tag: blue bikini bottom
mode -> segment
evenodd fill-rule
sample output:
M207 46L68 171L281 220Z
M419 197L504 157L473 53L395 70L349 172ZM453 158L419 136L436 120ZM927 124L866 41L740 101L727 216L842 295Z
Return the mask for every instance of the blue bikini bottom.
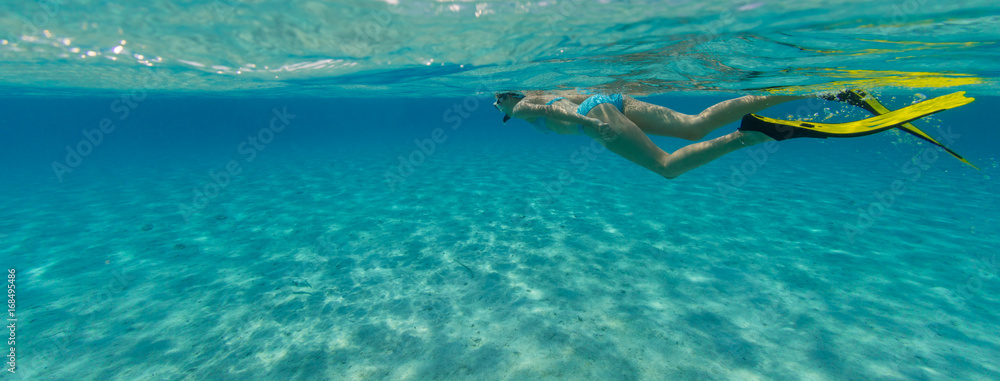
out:
M620 112L624 113L624 98L622 94L605 95L599 94L590 97L580 104L577 110L578 114L585 116L595 107L604 103L610 103L617 107ZM578 124L578 130L581 135L585 135L583 126Z
M600 104L607 103L611 103L617 107L620 112L624 113L624 98L622 94L605 95L599 94L590 97L580 104L577 110L578 114L585 116L595 107Z

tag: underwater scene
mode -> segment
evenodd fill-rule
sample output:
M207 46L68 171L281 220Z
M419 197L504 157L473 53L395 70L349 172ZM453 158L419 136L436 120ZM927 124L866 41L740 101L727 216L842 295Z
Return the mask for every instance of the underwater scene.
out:
M87 0L0 0L0 259L5 272L3 380L1000 380L1000 177L1000 63L1000 4L992 1L590 0L473 1L427 0L164 0L111 2Z

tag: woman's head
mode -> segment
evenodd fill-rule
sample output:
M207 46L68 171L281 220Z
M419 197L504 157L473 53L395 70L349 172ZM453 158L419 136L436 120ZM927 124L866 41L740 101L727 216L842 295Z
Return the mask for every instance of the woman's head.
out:
M512 110L519 101L524 98L524 95L514 92L495 93L496 100L494 106L499 110L505 114L503 120L504 124L511 118Z

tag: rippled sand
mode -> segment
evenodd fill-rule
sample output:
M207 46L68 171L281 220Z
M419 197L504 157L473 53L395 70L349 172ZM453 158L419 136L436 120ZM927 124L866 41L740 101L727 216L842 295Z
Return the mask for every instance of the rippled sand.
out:
M740 152L670 183L604 151L583 165L569 156L577 149L589 149L584 138L568 138L558 145L484 146L457 144L440 149L390 189L384 179L404 150L363 155L362 151L273 153L249 165L187 223L177 210L221 163L193 161L189 166L125 167L116 172L91 170L57 186L43 180L9 197L2 212L4 255L15 263L20 275L20 375L28 379L274 379L505 379L810 379L948 379L985 380L998 378L998 268L993 255L998 241L996 180L943 161L929 169L866 226L849 236L844 224L854 224L901 175L902 158L859 152L835 144L787 143L741 183L731 172L751 159Z

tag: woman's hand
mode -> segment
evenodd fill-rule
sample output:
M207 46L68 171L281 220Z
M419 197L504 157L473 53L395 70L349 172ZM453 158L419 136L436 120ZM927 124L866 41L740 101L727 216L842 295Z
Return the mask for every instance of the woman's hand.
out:
M606 123L598 119L594 118L589 118L588 122L589 122L590 127L594 128L596 130L601 130L610 126Z
M609 141L613 140L617 137L618 131L610 126L610 124L595 118L590 118L590 123L592 128L604 139Z

